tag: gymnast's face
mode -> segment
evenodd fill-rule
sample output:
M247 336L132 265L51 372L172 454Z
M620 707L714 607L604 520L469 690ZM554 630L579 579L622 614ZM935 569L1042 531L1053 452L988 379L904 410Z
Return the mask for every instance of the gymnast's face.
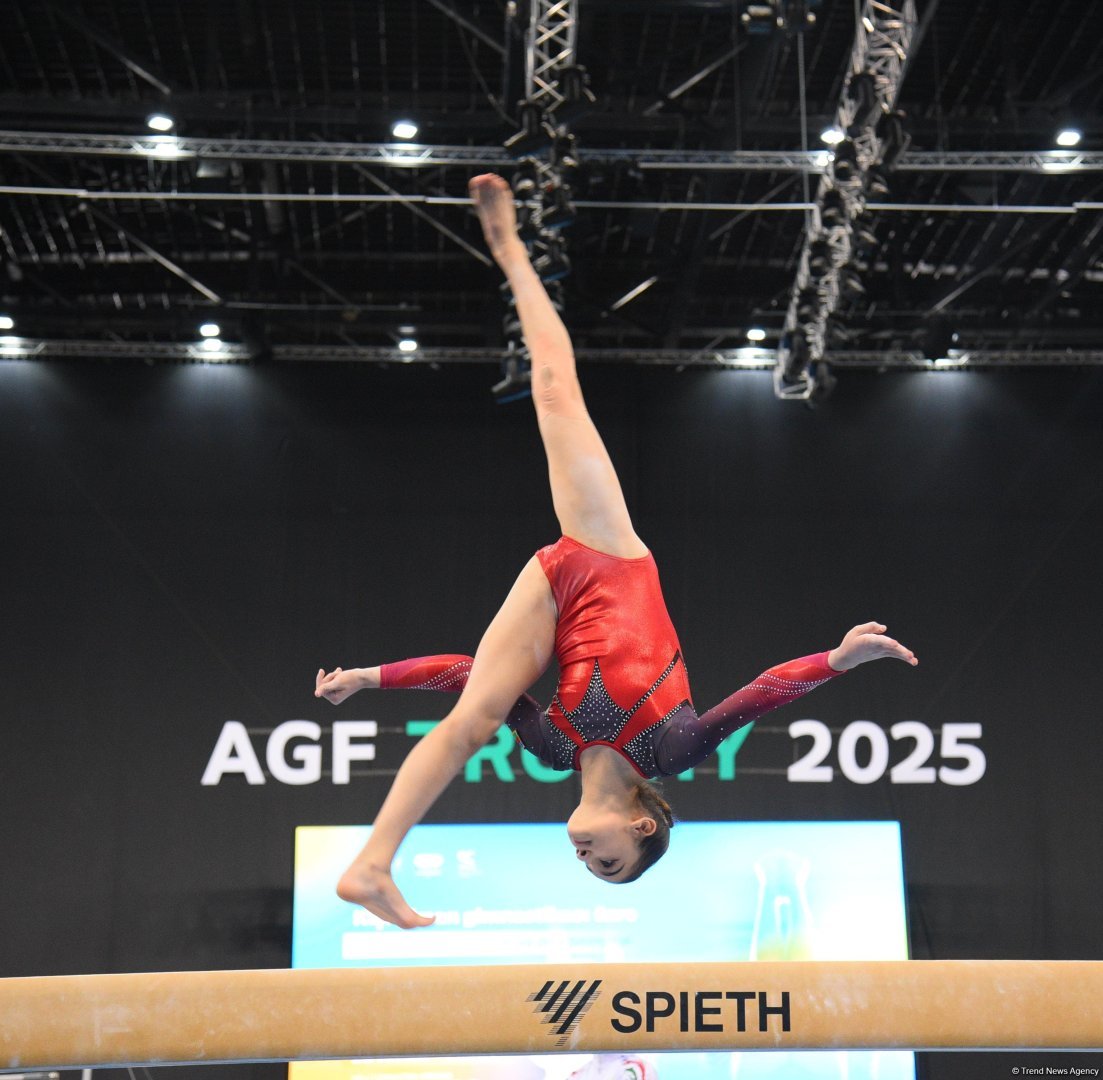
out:
M639 857L639 844L642 839L656 830L655 822L649 817L640 817L626 811L585 811L579 806L567 822L568 833L578 859L584 863L590 872L600 879L616 883L623 880L631 874Z

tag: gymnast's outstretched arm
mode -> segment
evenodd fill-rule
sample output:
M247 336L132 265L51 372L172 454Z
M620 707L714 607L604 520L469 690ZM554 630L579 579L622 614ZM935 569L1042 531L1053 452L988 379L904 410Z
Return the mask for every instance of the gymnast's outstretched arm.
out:
M699 716L688 706L665 727L656 741L656 757L663 774L673 775L696 765L711 755L725 738L775 708L794 701L846 671L870 661L883 658L896 658L914 666L919 663L913 652L886 634L885 624L871 622L854 627L845 636L839 646L828 652L815 654L772 667L718 705Z

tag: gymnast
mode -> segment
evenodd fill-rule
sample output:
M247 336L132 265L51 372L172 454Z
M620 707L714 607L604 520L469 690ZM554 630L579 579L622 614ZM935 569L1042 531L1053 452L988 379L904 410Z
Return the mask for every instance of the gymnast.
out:
M667 851L672 811L648 778L675 775L701 762L735 729L862 663L889 656L916 665L915 655L872 622L852 628L835 649L775 666L701 717L694 710L678 639L665 606L654 559L633 528L615 469L585 406L569 337L517 234L514 200L509 185L498 175L480 175L468 184L489 249L511 286L531 360L532 396L547 458L552 498L563 537L529 559L471 658L454 654L317 674L315 695L336 705L363 688L418 688L462 692L454 708L408 753L376 818L369 841L338 882L338 895L405 929L433 922L411 909L389 872L399 844L470 758L507 722L521 743L549 767L580 772L581 797L566 826L577 857L599 879L619 883L633 881ZM555 656L560 670L557 692L546 712L526 693Z

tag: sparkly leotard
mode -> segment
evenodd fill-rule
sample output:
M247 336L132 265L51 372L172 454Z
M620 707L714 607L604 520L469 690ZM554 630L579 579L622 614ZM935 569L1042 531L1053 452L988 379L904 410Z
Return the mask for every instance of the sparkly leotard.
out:
M619 752L644 777L676 774L706 759L729 734L775 707L793 700L841 673L828 666L826 652L775 666L701 717L694 711L678 639L665 607L653 556L627 560L592 550L569 537L536 552L552 589L558 612L555 649L561 673L556 694L545 712L527 694L520 698L506 720L524 746L551 768L577 771L582 750L605 745ZM382 665L382 687L462 691L471 668L471 657L451 654Z

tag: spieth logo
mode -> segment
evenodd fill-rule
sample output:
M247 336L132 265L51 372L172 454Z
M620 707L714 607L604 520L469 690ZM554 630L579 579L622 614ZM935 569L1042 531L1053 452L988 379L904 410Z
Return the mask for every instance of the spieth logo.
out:
M576 981L566 980L556 983L550 980L537 992L529 996L527 1000L535 1003L534 1010L541 1015L541 1021L551 1027L549 1034L556 1036L556 1045L564 1046L568 1038L594 1002L598 999L601 979L587 983L585 979Z

